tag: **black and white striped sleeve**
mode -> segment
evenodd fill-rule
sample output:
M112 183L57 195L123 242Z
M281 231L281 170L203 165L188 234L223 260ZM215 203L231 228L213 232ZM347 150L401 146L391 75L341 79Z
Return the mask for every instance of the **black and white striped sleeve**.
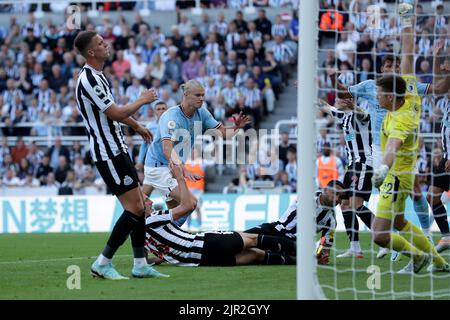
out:
M94 74L90 69L86 69L86 71L81 76L80 84L82 87L83 94L102 112L105 112L114 102L113 98L111 94L107 92L105 85L99 76L94 75Z
M152 212L150 216L146 218L146 224L147 228L154 229L156 229L164 226L173 222L173 218L172 211L170 210L166 210L162 211L163 210L159 211Z
M330 112L334 118L338 120L339 123L342 123L346 114L342 111L334 107L330 107Z

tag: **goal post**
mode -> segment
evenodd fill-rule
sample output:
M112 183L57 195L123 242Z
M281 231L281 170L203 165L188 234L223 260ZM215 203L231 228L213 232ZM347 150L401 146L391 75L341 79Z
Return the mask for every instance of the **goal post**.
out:
M317 97L316 77L317 69L317 41L318 31L317 27L318 7L319 1L308 1L302 0L299 6L299 27L301 31L298 54L298 84L297 107L297 117L298 135L297 139L298 161L298 185L297 190L298 202L297 237L298 241L297 252L297 299L302 300L319 299L323 297L321 290L317 283L315 252L315 233L316 225L314 216L315 208L314 200L315 188L315 156L316 152L315 143L315 116L314 107Z

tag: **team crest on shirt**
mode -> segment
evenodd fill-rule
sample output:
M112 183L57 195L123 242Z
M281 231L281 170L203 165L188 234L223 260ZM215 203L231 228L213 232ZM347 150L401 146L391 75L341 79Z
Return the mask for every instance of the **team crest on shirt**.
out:
M93 86L95 87L93 88L96 95L100 97L101 95L105 95L105 93L102 88L98 85L95 85L97 86Z
M407 80L407 91L410 92L414 92L414 83L412 79L408 79L410 80Z
M167 125L169 129L175 129L176 125L175 121L169 121Z
M133 182L133 180L130 176L126 175L124 179L124 185L127 186L132 184Z

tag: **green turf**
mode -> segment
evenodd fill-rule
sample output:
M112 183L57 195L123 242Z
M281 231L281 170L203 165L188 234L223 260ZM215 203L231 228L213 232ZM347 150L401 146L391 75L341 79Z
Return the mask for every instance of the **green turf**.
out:
M295 266L253 266L222 268L187 268L164 265L158 266L157 270L172 275L167 279L131 279L127 281L114 282L91 278L89 268L95 256L105 243L108 234L34 234L0 235L0 299L184 299L231 299L235 300L248 299L295 299L296 293ZM336 233L336 249L333 253L330 266L326 268L318 267L319 281L329 299L412 299L411 289L414 288L415 299L450 299L450 275L442 275L432 278L424 271L418 276L395 275L391 270L391 264L389 256L382 260L373 259L367 251L364 259L352 260L335 260L334 255L342 252L348 245L345 233ZM125 275L129 275L132 261L130 244L128 244L119 250L114 260L118 270ZM81 290L68 290L66 284L69 275L66 271L69 265L78 265L81 271ZM367 281L370 275L366 272L368 265L378 265L381 272L381 289L368 290ZM361 233L362 248L366 251L370 249L369 235ZM397 271L406 264L406 258L392 265L392 270ZM336 269L332 268L335 263Z
M395 273L406 265L408 261L406 257L402 257L399 262L390 262L390 254L383 259L376 259L376 255L378 248L376 245L372 251L369 233L360 233L360 240L362 248L364 252L364 259L336 259L335 255L342 253L348 246L348 242L345 233L337 233L336 238L337 245L330 260L330 267L323 267L319 266L318 271L319 280L325 294L330 299L442 299L450 299L450 274L431 274L423 270L417 275L400 275ZM374 274L366 272L370 265L377 266L380 273L380 289L372 287L374 289L368 289L368 278ZM450 260L448 253L443 252L443 257L448 261ZM438 240L438 235L435 233L434 240L436 244ZM375 283L369 280L369 285Z
M176 299L180 300L195 299L296 299L295 266L253 266L222 268L190 268L165 265L158 266L157 270L172 275L168 279L134 279L114 282L92 278L89 272L90 266L94 260L93 256L97 254L104 244L108 234L36 234L0 235L0 299ZM125 275L130 275L132 259L129 243L117 252L114 262L118 270ZM67 279L70 275L65 272L70 265L79 265L81 272L81 290L68 290L66 284Z

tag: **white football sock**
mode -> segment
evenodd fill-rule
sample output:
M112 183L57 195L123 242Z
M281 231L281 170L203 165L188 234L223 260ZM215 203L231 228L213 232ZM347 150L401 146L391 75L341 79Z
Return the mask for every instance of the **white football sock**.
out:
M134 266L137 267L141 267L146 265L147 263L146 259L144 258L134 258Z
M111 259L107 258L101 254L100 254L97 259L98 260L96 260L99 265L103 265L102 266L107 264L111 262Z

